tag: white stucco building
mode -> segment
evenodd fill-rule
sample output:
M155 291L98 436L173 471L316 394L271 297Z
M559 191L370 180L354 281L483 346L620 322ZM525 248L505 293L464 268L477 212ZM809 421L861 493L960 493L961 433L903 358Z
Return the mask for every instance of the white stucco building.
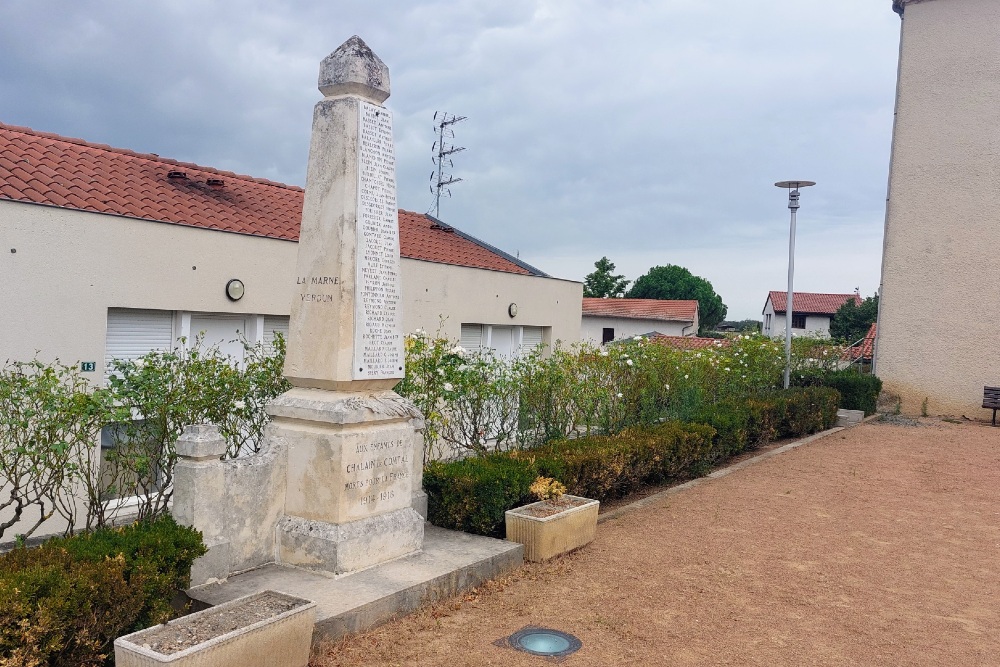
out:
M995 0L894 0L893 7L901 16L901 42L885 226L875 370L887 392L900 398L903 412L961 415L989 418L991 411L982 409L983 387L1000 385L1000 366L996 330L1000 315L1000 302L994 292L1000 280L1000 190L996 185L1000 166L1000 3Z
M657 333L669 336L695 336L698 330L698 302L694 300L673 300L606 298L592 298L583 298L581 339L595 344L600 344L638 335Z
M836 311L848 301L853 300L858 307L863 302L857 293L841 294L794 292L792 306L792 335L807 335L819 337L830 337L830 323ZM786 329L787 291L770 291L762 311L762 332L765 336L784 338Z
M0 214L6 259L0 265L0 310L7 319L0 342L0 360L59 359L65 363L94 362L93 381L101 383L107 357L131 358L205 331L207 343L219 342L238 355L242 347L227 343L240 332L251 340L267 341L274 331L286 331L295 284L296 246L303 191L299 188L0 124ZM581 283L555 279L505 253L427 215L399 211L405 332L421 329L462 340L471 347L490 346L507 355L522 347L561 340L571 344L579 338ZM245 286L239 301L227 296L227 285L237 279Z
M112 358L133 359L155 349L168 349L203 332L206 340L239 358L244 351L236 336L269 343L275 332L287 333L291 301L296 291L297 242L303 199L303 189L190 164L0 124L0 220L4 258L0 265L0 362L37 359L78 366L95 385L105 382L106 362ZM555 278L428 215L399 211L404 331L440 332L470 348L490 347L507 356L541 343L577 342L580 330L582 283ZM38 534L63 529L61 521L53 518Z

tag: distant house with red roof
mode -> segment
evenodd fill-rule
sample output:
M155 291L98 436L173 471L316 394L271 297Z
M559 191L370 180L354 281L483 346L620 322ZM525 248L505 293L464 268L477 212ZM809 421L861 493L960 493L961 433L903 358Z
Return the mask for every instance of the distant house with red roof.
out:
M638 335L660 334L667 336L695 336L698 330L698 300L672 300L583 297L581 333L581 340L601 344Z
M792 335L812 335L822 337L829 337L830 325L833 316L842 305L852 299L858 307L862 304L862 298L856 293L843 294L794 292L792 304ZM770 291L762 311L763 319L762 331L764 335L772 337L785 337L787 292L779 291Z
M877 334L877 323L872 323L866 335L860 340L844 351L844 358L853 362L858 362L858 361L871 363L874 357L875 346Z
M732 345L732 341L727 338L720 339L692 336L678 336L654 335L649 337L649 340L654 343L683 350L698 350L713 347L723 347L727 348Z
M298 187L0 123L0 225L4 239L4 261L0 263L0 309L6 315L4 335L0 339L0 360L60 359L65 363L85 362L95 382L102 382L106 358L133 358L205 331L207 342L219 342L230 352L241 357L243 347L225 342L239 334L266 343L285 330L296 281L296 253L304 191ZM438 331L471 347L490 347L504 353L558 340L574 343L579 337L582 284L558 279L430 215L401 210L399 214L404 331ZM242 281L242 293L226 290L232 280Z

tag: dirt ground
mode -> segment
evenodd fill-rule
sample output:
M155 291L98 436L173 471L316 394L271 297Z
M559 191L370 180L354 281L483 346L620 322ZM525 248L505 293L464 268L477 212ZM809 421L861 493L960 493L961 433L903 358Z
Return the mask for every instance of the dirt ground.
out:
M530 565L471 594L429 607L411 616L324 648L312 664L316 667L390 665L420 666L543 665L546 659L495 646L492 642L531 624L576 634L584 646L564 660L566 666L646 665L759 665L763 666L846 665L1000 665L1000 428L923 419L914 425L871 422L821 439L600 524L596 541L578 552L540 565Z

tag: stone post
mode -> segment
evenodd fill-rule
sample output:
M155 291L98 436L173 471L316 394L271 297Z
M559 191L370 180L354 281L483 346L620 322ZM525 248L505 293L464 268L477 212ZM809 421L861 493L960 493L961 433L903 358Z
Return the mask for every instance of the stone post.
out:
M272 421L269 433L288 454L284 515L277 527L278 561L337 574L356 571L421 549L424 520L413 510L416 448L423 419L413 405L390 390L403 376L403 339L401 323L398 214L396 203L391 113L380 104L389 96L389 70L358 36L350 38L320 64L319 89L325 97L315 107L297 262L296 292L292 303L285 373L294 388L268 405Z
M224 463L220 460L228 446L215 425L192 425L186 427L184 432L174 444L178 458L175 466L173 481L174 488L172 514L179 524L193 527L201 532L209 551L193 563L191 573L191 586L197 586L215 580L225 580L229 574L230 555L229 542L225 537L224 515L219 510L225 499Z

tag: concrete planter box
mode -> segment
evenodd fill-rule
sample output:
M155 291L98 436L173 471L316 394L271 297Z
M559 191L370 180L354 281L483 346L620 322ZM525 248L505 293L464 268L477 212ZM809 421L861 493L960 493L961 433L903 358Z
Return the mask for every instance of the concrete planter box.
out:
M506 511L505 518L507 540L524 544L524 556L526 560L534 562L543 561L583 546L595 539L599 505L599 501L565 494L564 498L579 502L576 506L569 507L547 516L537 516L551 507L551 501L541 501Z
M143 630L118 638L115 642L115 667L150 667L156 665L169 665L176 667L307 667L317 606L314 602L272 591L264 591L176 619L166 624ZM293 608L214 637L174 653L161 653L151 646L174 628L179 636L189 629L212 625L214 621L245 614L253 607L268 599L295 604Z

